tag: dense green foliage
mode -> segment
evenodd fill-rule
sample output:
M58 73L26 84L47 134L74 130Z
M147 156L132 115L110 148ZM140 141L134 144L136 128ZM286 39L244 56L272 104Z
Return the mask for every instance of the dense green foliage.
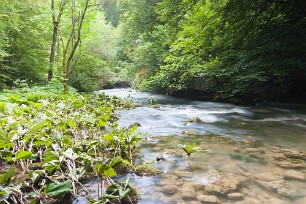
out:
M41 2L36 2L34 5L31 0L19 1L11 1L5 0L1 2L0 13L0 88L13 85L13 81L20 79L36 82L41 82L44 78L44 74L48 65L48 58L49 52L47 47L49 44L51 25L48 16L48 11L46 5Z
M3 0L0 10L0 89L11 87L17 80L25 80L29 83L46 83L48 69L52 68L57 79L68 78L71 85L80 91L91 91L106 87L113 87L125 80L138 89L172 95L190 96L212 100L225 100L235 102L253 102L267 100L305 99L306 95L303 91L306 73L304 51L306 47L305 17L306 3L302 0L288 1L252 0L224 0L218 1L204 0L200 1L190 0L105 0L101 1L85 0L76 1L73 7L73 0L54 0L53 11L51 7L51 0L28 0L21 2L17 1ZM52 61L51 42L55 43L54 63ZM89 5L82 22L81 16L87 1ZM56 38L52 37L54 22L57 26ZM76 42L78 45L74 51L73 46ZM75 25L72 20L73 16L76 18ZM60 20L55 21L61 12Z
M116 47L115 43L118 30L111 25L105 19L105 14L107 19L111 18L109 12L110 8L105 5L102 7L98 1L89 0L89 6L85 14L82 26L80 28L81 15L87 0L75 1L75 26L71 23L72 13L72 0L54 0L54 14L56 21L62 7L62 14L57 26L57 32L55 46L54 61L52 65L53 75L58 79L63 80L64 61L66 65L69 60L69 54L74 52L68 69L69 73L69 84L81 91L91 91L100 89L104 86L110 85L113 74L110 68L115 66ZM52 0L31 0L19 1L1 0L0 15L0 90L13 86L15 81L20 80L25 80L30 84L38 84L43 85L47 82L49 68L51 65L50 53L52 41L53 25L51 4ZM73 50L73 46L78 40L78 33L80 29L80 42L75 52ZM113 23L119 22L114 18ZM117 10L117 19L119 14ZM67 51L66 57L65 50Z
M97 175L104 179L109 179L117 175L114 165L121 161L132 160L132 156L135 152L137 143L141 141L140 137L134 134L136 128L130 129L125 128L121 129L117 128L113 111L118 108L126 108L133 107L131 103L114 98L108 97L103 94L81 95L72 90L70 95L62 95L62 84L53 83L45 87L26 88L11 90L7 90L0 94L0 164L10 170L0 169L0 202L11 202L27 203L34 200L38 202L53 198L59 199L68 194L78 196L78 189L86 190L80 182L90 175Z
M123 57L132 76L137 75L139 79L136 84L143 90L169 94L191 95L203 98L207 96L211 99L247 102L258 101L268 99L272 100L279 99L301 99L306 97L302 87L306 86L304 79L306 75L305 52L306 46L305 42L306 36L305 28L306 18L306 2L301 0L289 1L284 0L278 1L259 0L255 1L247 0L240 1L232 0L213 1L207 0L200 1L190 0L157 0L153 1L137 0L130 3L128 8L123 11L127 18L122 19L125 32L128 42L122 48L124 54Z

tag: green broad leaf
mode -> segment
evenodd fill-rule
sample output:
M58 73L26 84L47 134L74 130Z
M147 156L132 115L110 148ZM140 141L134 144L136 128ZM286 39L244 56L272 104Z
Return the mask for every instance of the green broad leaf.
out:
M47 151L45 155L44 162L47 163L53 161L58 161L59 159L59 157L55 154L50 151Z
M70 191L72 187L70 179L65 181L57 184L56 183L52 183L47 185L45 189L45 193L49 196L54 197L61 197L65 195L70 194Z
M77 107L82 107L84 104L84 102L80 100L78 100L74 102L74 105Z
M12 156L6 156L5 159L6 162L13 162L13 160Z
M100 127L105 127L107 123L107 121L100 119L99 118L98 123Z
M112 141L114 139L114 135L111 133L108 134L104 136L103 137L104 140L108 141Z
M190 145L186 145L178 144L179 148L180 147L184 150L187 155L189 155L195 152L201 152L202 150L202 148L198 147L197 148L195 143L194 143Z
M137 125L135 126L129 130L129 134L132 134L137 130L138 126Z
M30 159L32 155L32 152L26 151L19 151L15 156L16 160L25 159Z
M99 175L103 178L118 176L117 175L115 171L110 165L106 164L98 164L96 167L96 168L98 175Z
M114 109L112 107L108 107L107 110L107 112L110 112Z
M8 183L10 179L13 175L15 172L15 168L9 168L6 173L5 173L1 175L0 176L0 183L3 185L9 184Z
M44 124L36 124L38 125L34 125L27 133L28 134L33 134L40 133L42 130L44 126Z
M77 126L76 122L73 120L69 119L65 122L67 122L70 128L76 128Z
M113 177L117 176L117 174L114 169L110 167L111 168L108 168L105 172L105 176L108 177Z
M109 165L112 167L123 160L122 159L119 155L118 157L117 157L113 159L111 159L111 161Z
M109 114L105 115L102 117L103 122L104 121L108 121L111 115Z
M11 143L10 139L7 134L3 129L0 129L0 149L8 148L12 148L11 147L15 145L12 143Z

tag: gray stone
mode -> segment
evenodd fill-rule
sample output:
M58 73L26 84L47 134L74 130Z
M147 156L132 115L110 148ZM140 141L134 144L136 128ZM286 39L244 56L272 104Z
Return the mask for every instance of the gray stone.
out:
M284 172L284 177L288 179L296 180L301 181L305 181L305 177L304 173L294 170L288 170Z
M182 193L181 194L183 199L186 200L195 200L196 196L196 191L192 188L188 188L190 189L182 189Z
M189 204L202 204L202 202L198 201L190 201Z
M279 191L279 189L283 188L285 185L285 181L283 180L278 180L269 182L267 181L263 181L257 180L256 182L259 186L267 191L272 192L270 193L275 193Z
M234 191L237 190L237 189L240 184L238 177L223 175L219 175L218 177L211 185L207 186L206 191L210 193L211 194L220 194L225 195Z
M241 203L246 204L260 204L265 202L261 202L261 200L254 198L246 198L245 200L241 201Z
M168 196L164 196L159 199L162 200L163 203L176 204L177 203L177 199L174 197L173 196L169 197Z
M202 201L200 202L207 204L205 203L209 204L208 203L214 204L212 203L220 203L220 201L216 196L210 195L198 195L197 198L198 201Z
M292 162L285 160L283 161L276 162L276 165L280 166L278 167L287 168L292 168L293 167Z
M155 189L156 191L161 192L168 195L172 195L176 193L177 191L177 187L174 185L166 185L168 186L156 187Z
M243 199L243 194L236 192L238 193L231 193L227 195L229 199L234 200L239 200Z
M263 181L273 181L282 179L282 176L278 174L271 172L265 172L258 174L254 177L257 179Z
M286 204L287 202L277 198L272 198L274 197L270 198L270 204Z
M188 130L183 130L181 133L181 134L186 135L196 135L196 133L192 131Z

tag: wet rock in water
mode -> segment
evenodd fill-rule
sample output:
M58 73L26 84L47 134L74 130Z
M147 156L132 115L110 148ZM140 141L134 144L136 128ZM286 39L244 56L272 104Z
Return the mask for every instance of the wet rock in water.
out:
M163 149L163 154L165 158L174 157L182 157L183 155L183 153L177 149L165 149L164 151Z
M263 181L257 180L256 182L258 186L259 186L269 192L274 193L278 192L279 190L280 189L284 187L285 185L285 181L283 180L269 181Z
M209 204L220 203L220 201L216 196L210 195L198 195L197 198L198 201L202 201L200 202L207 204L205 203Z
M172 171L171 174L172 174L179 177L184 178L191 178L192 176L192 172L180 170L174 170L176 171Z
M273 204L286 204L287 202L277 198L272 198L274 197L270 198L270 203Z
M306 179L304 173L294 170L288 170L284 172L284 177L287 179L289 179L301 181L305 181Z
M196 133L188 130L183 130L181 133L181 134L186 135L196 135Z
M238 189L238 188L240 184L238 177L232 176L222 175L218 175L217 179L210 184L212 185L206 186L206 191L210 194L225 195L229 193L233 192Z
M139 176L153 176L163 173L163 172L159 170L152 166L145 164L141 165L140 165L135 168L135 174Z
M202 202L200 201L190 201L189 204L202 204Z
M131 124L130 124L128 128L130 129L136 127L134 126L140 127L142 125L140 123L136 122Z
M184 182L181 186L182 189L194 189L199 185L194 182L191 182L185 181Z
M306 193L304 189L293 189L293 188L289 186L285 186L283 187L278 189L277 193L281 196L286 198L293 199L301 198L306 196Z
M172 185L176 186L177 184L176 179L171 178L169 179L162 179L159 183L159 185L164 186Z
M263 149L259 148L247 147L249 148L245 148L245 151L249 153L265 153Z
M244 196L242 195L244 194L238 193L231 193L227 195L228 198L232 200L242 200Z
M134 170L134 166L128 161L126 160L122 160L122 161L114 165L113 167L115 170L117 174L121 175L132 172Z
M278 174L271 172L264 172L257 174L255 177L255 179L263 181L270 181L281 180L282 178L282 176Z
M157 187L153 190L160 192L161 192L168 195L172 195L176 193L177 191L177 186L172 184L168 185L166 185L161 187Z
M253 148L263 147L264 145L262 141L257 140L253 138L249 138L251 139L246 139L241 142L241 143L250 147Z
M160 199L162 202L162 203L177 204L179 202L178 199L174 198L176 197L170 196L165 196Z
M277 161L276 164L278 166L284 168L293 168L292 162L285 160L281 161Z
M195 189L191 188L182 188L181 191L182 199L189 201L187 200L195 200L196 196L196 192Z
M194 117L194 118L189 119L183 123L185 124L183 125L187 125L189 123L202 123L203 121L198 117Z
M161 177L161 182L164 181L170 180L174 180L175 181L178 177L177 176L170 173L164 173L166 174L162 174Z

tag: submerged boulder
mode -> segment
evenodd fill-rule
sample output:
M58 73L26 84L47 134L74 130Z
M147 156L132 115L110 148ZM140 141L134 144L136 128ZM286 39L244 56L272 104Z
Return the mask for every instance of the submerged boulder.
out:
M235 192L238 188L240 184L240 182L238 178L234 176L230 176L223 174L219 174L221 175L217 175L215 180L211 183L211 185L206 186L206 192L208 192L210 194L222 195L226 195L230 193Z

